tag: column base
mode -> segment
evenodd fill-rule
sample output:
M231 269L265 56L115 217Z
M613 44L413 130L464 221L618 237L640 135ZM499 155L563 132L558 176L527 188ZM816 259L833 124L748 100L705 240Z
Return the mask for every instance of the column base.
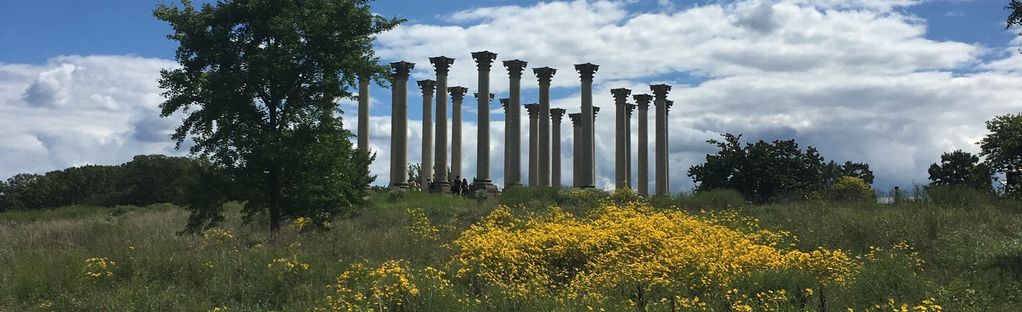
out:
M470 191L475 192L483 189L486 193L494 194L498 193L497 186L493 185L491 180L484 180L474 179L470 187Z
M401 189L407 189L409 188L409 184L407 183L398 183L390 185L390 188Z
M449 182L443 181L438 181L433 183L432 188L428 189L430 193L449 194L451 193L451 186Z

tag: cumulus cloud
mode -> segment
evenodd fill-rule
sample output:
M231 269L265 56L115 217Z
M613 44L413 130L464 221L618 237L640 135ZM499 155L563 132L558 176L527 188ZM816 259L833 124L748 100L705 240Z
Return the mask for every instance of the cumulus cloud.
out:
M149 153L175 154L168 136L175 123L171 120L159 120L157 106L162 100L157 82L160 69L176 66L170 61L129 56L62 56L51 59L44 65L0 64L0 120L0 164L0 176L6 177L22 172L39 172L86 164L114 164L129 160L134 154Z
M614 132L613 101L609 89L622 87L649 94L649 84L666 83L675 86L668 97L676 102L670 114L670 173L672 191L689 190L693 186L685 171L715 149L704 141L725 132L743 133L748 140L796 139L800 144L817 146L827 159L869 162L877 173L879 188L926 182L926 167L938 159L941 152L957 149L977 151L976 143L985 133L983 122L999 114L1019 112L1013 101L1022 95L1022 57L1017 52L1019 41L1004 49L989 49L975 44L927 39L927 22L901 9L921 2L916 0L742 0L678 7L662 0L653 12L632 1L560 1L521 6L480 7L447 14L441 24L405 24L378 37L377 53L388 61L404 60L417 63L412 80L434 78L428 57L442 55L456 58L448 84L476 87L476 67L469 53L486 49L499 54L491 75L491 88L498 98L507 97L507 74L498 61L517 58L528 61L530 67L550 66L559 69L553 80L552 106L579 112L579 80L572 64L590 62L601 65L594 86L594 104L603 108L596 121L597 187L612 188ZM0 64L0 118L0 149L1 175L54 169L84 163L117 163L139 153L175 153L167 136L177 121L154 117L161 98L156 83L159 68L175 66L171 61L122 56L58 57L43 65ZM370 168L382 186L389 183L390 93L385 90L372 93L371 148L378 156ZM497 185L503 184L504 127L498 101L491 104L490 147L491 176ZM464 113L462 171L470 178L476 175L475 100L467 96ZM569 119L562 120L562 184L571 185L572 130ZM421 161L421 121L409 121L409 162ZM523 78L523 103L536 101L536 77L528 70ZM346 127L354 131L356 108L352 101L341 101ZM417 86L409 83L409 113L418 116ZM528 159L528 119L523 109L522 159ZM633 154L637 145L637 120L632 120ZM522 162L523 181L527 181L527 162Z
M926 21L897 9L920 3L914 0L864 1L796 0L749 0L691 6L683 9L643 13L628 2L594 1L549 2L532 5L477 8L451 13L444 25L414 24L401 26L379 37L378 52L386 59L419 62L416 78L433 77L427 57L445 55L459 58L451 72L451 80L474 86L475 66L468 54L482 49L497 52L500 60L522 58L532 67L549 66L560 69L554 80L553 106L579 111L578 78L571 65L588 61L601 65L594 87L594 103L605 108L597 118L597 155L613 155L613 102L609 89L620 87L632 88L634 93L650 93L648 84L667 83L675 86L669 97L677 102L670 115L671 187L676 191L692 188L692 181L683 173L714 149L704 141L725 132L744 133L747 139L791 139L820 148L828 159L870 162L878 175L879 187L926 182L925 168L944 151L960 148L975 151L975 142L984 135L983 121L1014 110L1011 100L1021 94L1015 88L1022 80L1016 73L1022 62L1015 52L985 64L981 59L992 52L981 46L961 42L933 40L926 37ZM598 187L612 188L613 158L597 156ZM506 72L495 65L492 86L497 93L506 93ZM523 80L525 98L535 99L536 81L528 73ZM570 150L570 122L563 123L564 150ZM570 151L566 152L564 164L570 168ZM566 170L566 184L570 183L570 170Z

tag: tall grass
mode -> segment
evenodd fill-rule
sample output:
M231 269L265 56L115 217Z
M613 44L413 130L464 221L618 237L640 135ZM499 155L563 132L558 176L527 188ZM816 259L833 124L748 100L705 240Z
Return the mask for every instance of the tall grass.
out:
M554 204L577 216L585 216L599 201L625 196L594 190L516 188L506 191L496 200L436 196L415 192L382 192L369 197L369 205L352 217L332 222L329 230L299 229L292 224L275 237L267 235L264 224L241 224L237 203L228 209L228 221L223 227L232 237L177 236L187 217L187 210L169 205L106 208L75 206L43 211L0 213L0 311L208 311L221 306L236 311L305 311L320 305L338 275L354 263L378 264L391 259L406 259L411 266L440 266L453 252L446 245L500 204L518 207L516 213L530 213ZM936 200L944 194L893 204L805 202L757 206L748 204L734 191L713 191L650 200L660 209L683 209L692 213L730 211L755 219L765 228L792 232L797 249L812 250L818 247L847 250L855 254L867 254L872 246L890 246L904 241L914 247L924 261L917 282L891 284L904 269L878 267L854 289L865 298L912 294L933 296L949 311L1015 311L1022 300L1022 210L1018 203L990 198L973 202ZM409 232L409 208L419 208L440 232L437 240L421 240ZM111 279L87 278L85 260L101 256L117 262ZM270 265L276 259L291 259L309 265L309 270L280 273ZM856 295L832 302L854 302Z

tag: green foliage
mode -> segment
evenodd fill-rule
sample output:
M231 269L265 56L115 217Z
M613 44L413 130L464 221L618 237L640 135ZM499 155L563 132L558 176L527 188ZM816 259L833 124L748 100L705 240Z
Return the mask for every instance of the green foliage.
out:
M743 147L740 142L741 135L726 133L722 142L711 138L708 142L717 146L720 150L715 154L706 155L706 163L689 167L688 174L697 184L696 192L717 189L734 189L751 201L761 203L786 199L806 199L815 192L824 190L835 182L842 176L856 176L871 185L874 175L867 164L847 162L841 166L834 162L826 162L815 148L809 147L803 152L793 140L776 140L769 143L761 140L755 143L748 143Z
M1007 177L1007 192L1014 196L1022 196L1022 189L1015 184L1022 183L1018 177L1022 171L1022 114L1009 114L996 117L992 120L985 122L989 133L980 141L981 151L980 156L984 157L987 163L994 171L1005 173ZM1013 1L1012 5L1018 4ZM1014 7L1018 10L1018 6ZM1017 16L1013 13L1013 17Z
M28 210L80 204L109 206L118 205L148 205L158 203L183 203L188 195L196 186L201 161L189 158L158 155L137 155L132 161L116 166L87 165L48 172L42 175L28 174L18 174L0 183L0 210Z
M397 25L401 21L374 15L369 6L370 0L238 1L205 4L198 8L184 0L180 6L160 5L153 11L156 18L169 23L174 32L167 37L179 43L176 56L180 68L162 70L160 84L167 99L160 107L163 118L182 112L186 117L173 135L179 147L187 137L194 141L190 152L212 160L212 168L228 185L207 186L218 193L190 203L193 213L187 231L198 232L219 222L220 205L230 199L247 201L245 212L249 218L268 213L271 232L276 232L287 218L307 217L321 224L335 215L349 211L360 204L370 180L367 169L372 157L352 148L348 139L352 134L343 128L336 104L339 99L351 97L358 76L369 75L382 82L388 68L378 65L372 49L373 36Z
M928 169L929 177L932 185L962 186L972 188L983 191L992 191L992 169L986 164L980 162L979 157L967 152L961 150L957 150L952 152L941 154L941 162L932 164Z
M850 176L841 176L836 183L832 185L827 193L828 197L832 200L837 201L865 202L874 201L875 199L875 194L870 185L858 177Z

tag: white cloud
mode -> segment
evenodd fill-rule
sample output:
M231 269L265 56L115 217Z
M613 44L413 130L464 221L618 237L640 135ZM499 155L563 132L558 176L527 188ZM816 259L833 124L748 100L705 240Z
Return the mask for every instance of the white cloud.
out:
M174 125L173 121L159 120L157 106L162 100L157 82L160 69L175 66L171 61L125 56L63 56L51 59L44 65L0 64L0 121L0 162L0 175L5 177L22 172L39 172L86 164L114 164L129 160L133 155L143 153L176 153L169 139L169 133Z
M1019 112L1014 100L1022 97L1022 59L1015 49L989 50L973 44L926 39L927 22L898 9L920 1L754 0L702 5L640 13L629 2L553 2L524 6L486 7L454 12L445 17L452 25L406 24L379 37L378 54L387 59L417 62L412 81L434 77L427 57L445 55L456 58L448 86L476 87L476 74L470 51L489 50L499 54L491 75L491 87L498 98L507 97L507 74L498 61L515 58L528 61L531 67L551 66L558 69L552 106L566 108L570 114L579 111L578 78L572 64L590 62L601 65L594 87L594 104L603 107L596 124L598 187L612 188L613 156L613 106L610 88L632 88L633 94L650 93L648 84L661 82L675 85L669 97L677 102L671 113L671 186L675 192L693 187L684 171L714 149L704 142L722 132L744 133L746 139L796 139L800 144L817 146L827 159L870 162L882 186L926 181L926 167L943 152L958 148L975 151L975 142L985 134L983 122L997 115ZM0 128L0 175L55 169L77 164L122 162L137 153L174 152L166 136L177 121L156 118L156 107L161 100L156 82L159 68L174 66L174 62L125 56L58 57L44 65L0 64ZM372 93L371 148L378 153L370 171L379 176L378 184L386 185L389 172L390 116L379 116L389 110L389 91ZM491 115L491 176L497 185L503 185L503 123L496 100ZM463 128L463 172L470 178L476 174L476 124L467 121ZM566 117L562 123L562 182L571 185L571 123ZM409 121L409 162L419 162L421 152L421 122ZM536 79L529 70L523 77L524 102L536 99ZM355 128L355 104L343 101L346 128ZM523 109L522 159L527 159L528 120ZM463 114L470 120L475 108L475 101L468 96ZM419 107L414 98L417 88L410 82L409 112ZM637 144L637 121L632 119L633 147ZM527 181L528 162L522 162L523 181ZM997 59L986 63L980 58L992 55Z
M979 58L990 51L974 44L926 39L926 21L896 9L921 3L915 0L859 1L805 0L759 1L755 0L693 6L684 9L649 12L632 11L628 3L604 1L572 1L470 9L447 16L455 25L403 25L381 37L378 46L381 57L419 62L418 78L433 77L426 58L442 54L458 58L451 72L451 80L474 87L475 67L468 55L471 51L488 50L499 53L498 60L520 58L530 62L530 67L549 66L560 69L553 82L555 88L577 92L579 81L571 65L588 61L601 65L594 89L595 105L606 107L597 120L597 155L612 155L613 126L611 88L630 87L637 93L650 93L647 84L665 82L676 86L669 97L678 103L671 114L671 187L676 190L692 188L691 180L684 174L688 166L699 163L713 147L704 142L722 132L745 133L747 139L796 139L803 145L818 146L828 159L871 162L883 185L925 182L925 168L944 151L957 148L976 150L974 143L985 133L982 121L1014 110L1011 100L1019 95L1015 88L1022 80L1013 73L1021 64L1016 55L984 65ZM611 188L613 159L597 156L600 187ZM491 86L499 94L507 91L506 73L495 65ZM552 99L554 105L578 111L578 93ZM522 83L527 97L534 98L536 80L527 73ZM570 123L565 122L564 137L570 136ZM564 150L570 150L570 139L566 138ZM565 167L570 167L570 158L564 158ZM954 74L964 70L975 74Z

